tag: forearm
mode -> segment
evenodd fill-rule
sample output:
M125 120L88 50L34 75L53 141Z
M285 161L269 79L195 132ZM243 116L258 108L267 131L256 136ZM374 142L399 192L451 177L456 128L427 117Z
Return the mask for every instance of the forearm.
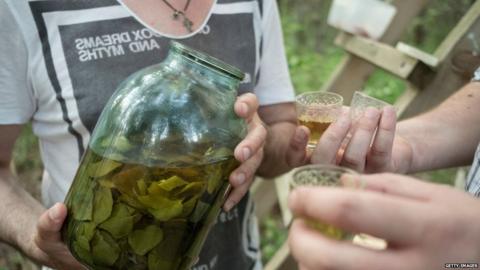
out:
M476 146L480 140L480 105L480 83L470 83L434 109L426 113L416 117L402 121L398 125L398 134L406 140L410 144L412 151L410 166L406 171L411 172L457 166L466 165L470 163L474 153Z
M2 198L2 203L0 207L0 216L2 217L0 220L0 241L5 242L19 249L26 254L30 256L31 250L31 237L36 227L36 222L38 218L45 209L42 205L20 186L15 178L7 168L2 168L0 171L0 198Z
M257 172L258 175L269 178L269 177L273 177L286 172L290 169L286 161L286 156L290 141L295 131L296 124L289 122L281 122L270 125L267 128L268 133L266 143L264 147L264 156L263 161Z

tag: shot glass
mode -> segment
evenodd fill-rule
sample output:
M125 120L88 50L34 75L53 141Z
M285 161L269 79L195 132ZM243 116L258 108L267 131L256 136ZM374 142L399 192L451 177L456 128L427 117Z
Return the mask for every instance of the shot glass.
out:
M296 102L297 118L300 125L303 125L309 128L311 134L309 140L307 147L307 150L313 150L321 136L331 123L335 121L342 113L343 97L339 94L328 92L308 92L298 95L296 98Z
M355 91L350 105L350 116L352 120L352 123L355 123L365 112L367 108L372 107L381 110L385 107L390 105L392 105L386 102L370 96L364 93L359 91Z
M358 178L347 180L347 178L342 178L342 174L348 174L358 176L358 173L348 168L334 165L327 165L318 164L314 165L308 165L297 168L289 182L291 191L298 187L303 186L311 187L320 186L326 186L341 187L353 189L363 189L363 182ZM331 225L318 220L306 219L308 225L325 235L336 240L352 240L355 235Z

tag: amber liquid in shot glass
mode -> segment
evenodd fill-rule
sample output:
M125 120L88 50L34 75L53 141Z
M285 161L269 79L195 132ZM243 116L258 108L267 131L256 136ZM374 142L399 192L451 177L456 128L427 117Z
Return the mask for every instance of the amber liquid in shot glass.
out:
M290 182L290 189L292 190L301 186L326 186L341 187L357 189L361 188L361 184L354 182L342 182L341 177L344 174L359 175L354 171L348 168L332 165L322 165L318 164L316 165L308 165L297 168ZM310 219L305 219L306 223L311 227L329 237L338 240L352 240L355 235L351 233L321 221Z
M334 120L332 119L321 119L317 121L308 120L300 118L298 120L300 125L306 126L310 131L310 135L307 147L313 149L322 135Z
M307 150L311 151L315 148L318 141L322 135L332 122L334 122L341 113L343 104L343 97L335 93L327 92L308 92L298 95L296 98L296 105L297 117L299 124L307 127L310 131L310 136L307 147Z

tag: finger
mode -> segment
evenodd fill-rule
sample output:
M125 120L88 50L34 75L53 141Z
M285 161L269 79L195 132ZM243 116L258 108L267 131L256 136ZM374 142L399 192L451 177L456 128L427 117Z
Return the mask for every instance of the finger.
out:
M38 240L49 241L61 241L60 231L62 227L65 217L66 219L67 211L66 206L60 203L56 203L56 204L42 214L39 219L37 223Z
M298 265L299 270L312 270L314 269L310 269L305 266L301 264Z
M304 126L300 126L296 128L294 135L291 140L289 146L287 150L287 156L286 154L287 164L291 167L297 167L306 163L306 147L308 143L309 132L310 133L308 128Z
M312 163L331 164L335 164L337 153L340 150L342 143L346 137L351 124L351 121L347 113L343 113L335 122L330 125L321 137L311 157Z
M362 181L364 181L365 189L381 193L423 201L429 200L435 192L433 191L438 188L435 185L409 177L396 174L385 173L381 174L362 175Z
M251 93L247 93L237 97L237 99L234 105L234 109L237 115L242 118L247 119L247 121L250 121L258 110L259 105L257 97L253 94Z
M357 121L355 129L348 145L345 151L340 165L348 167L358 171L363 171L365 167L365 163L367 154L369 149L376 129L380 118L380 113L377 109L368 107L364 115Z
M228 211L239 202L248 191L253 180L255 173L261 162L263 157L263 153L259 153L250 159L245 162L241 164L241 166L234 170L230 176L229 181L233 188L231 192L226 200L224 204L224 210Z
M359 270L370 269L368 270L384 269L387 264L389 269L396 269L397 265L402 265L397 257L391 251L387 250L382 251L374 250L355 245L349 242L335 241L324 236L312 229L301 220L296 219L292 225L289 235L288 242L293 255L301 265L307 269L324 269Z
M367 191L350 190L337 188L323 188L319 187L306 189L302 188L294 190L290 195L289 206L295 215L323 221L353 233L366 233L386 240L395 244L402 245L414 243L421 237L424 232L423 227L419 225L427 212L429 210L424 202Z
M238 144L234 151L235 158L242 162L248 161L247 160L262 148L266 140L267 136L267 131L265 127L258 122L253 124L252 129L248 132L247 136Z
M383 109L378 129L376 132L376 134L370 150L367 157L367 172L369 172L369 168L377 172L383 171L387 170L389 165L391 161L392 150L395 133L396 121L397 119L395 110L392 106L388 106Z

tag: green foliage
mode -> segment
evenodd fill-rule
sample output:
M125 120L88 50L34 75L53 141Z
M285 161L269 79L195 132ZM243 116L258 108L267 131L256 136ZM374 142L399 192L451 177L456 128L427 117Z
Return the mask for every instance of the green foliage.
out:
M475 1L473 0L457 0L453 1L437 0L432 0L428 7L420 15L415 18L402 39L407 43L415 46L416 47L429 53L434 53L441 42L448 34L450 30L454 27Z
M367 81L364 91L367 94L385 101L391 104L393 104L396 100L403 92L407 84L402 80L399 79L380 69L377 69L370 77Z
M261 237L262 235L261 243L262 261L265 263L269 261L273 257L275 253L279 248L286 240L288 235L287 229L283 225L278 216L271 215L264 219L260 225Z
M341 49L333 45L333 40L336 34L336 30L327 26L325 22L327 17L331 0L317 1L305 1L300 5L295 0L281 0L279 3L286 48L287 58L290 72L296 93L300 93L319 90L324 83L328 80L332 72L343 57L344 53Z
M427 172L414 174L416 175L413 176L422 179L426 181L434 182L438 184L443 184L452 186L455 184L455 180L457 171L457 168L453 168L449 169L444 169Z
M42 163L39 157L38 144L38 140L33 134L32 128L31 124L27 124L23 129L18 140L16 141L13 152L13 160L16 165L18 171L21 172L31 170L37 170L42 168Z

